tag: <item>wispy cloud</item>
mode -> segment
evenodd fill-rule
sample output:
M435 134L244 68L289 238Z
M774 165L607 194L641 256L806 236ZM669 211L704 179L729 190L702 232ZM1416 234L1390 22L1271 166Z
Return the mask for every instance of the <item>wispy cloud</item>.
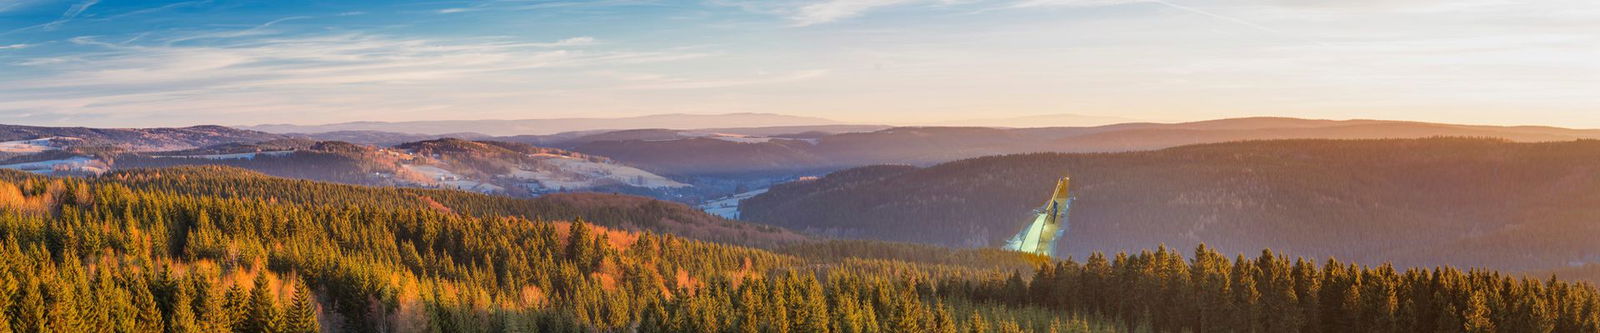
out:
M232 88L280 85L382 83L401 83L460 77L465 74L607 62L648 61L655 59L671 59L685 54L661 52L586 52L556 48L593 43L594 38L576 37L548 43L528 43L493 41L455 42L425 39L411 39L352 33L337 35L260 39L229 44L201 46L147 45L125 45L106 43L87 37L73 39L73 43L103 47L103 51L81 53L31 65L48 66L62 74L38 80L35 87L109 87L132 88L143 86L206 86Z
M56 20L45 24L40 28L47 31L56 29L61 25L67 23L76 18L91 7L97 4L100 0L87 0L73 5Z
M539 71L689 60L705 54L679 51L605 51L580 49L597 41L591 37L574 37L551 42L535 43L489 39L445 40L350 33L332 35L265 37L203 45L180 45L158 42L130 45L105 42L92 37L74 38L71 43L99 50L44 58L34 58L20 64L52 75L30 78L27 85L0 89L0 108L62 114L116 110L129 113L152 112L177 112L204 107L228 106L236 112L267 109L323 110L361 105L385 105L371 99L399 99L396 92L421 89L441 98L492 82L504 89L521 86L548 84ZM316 95L340 91L347 95L285 100L277 96L304 96L314 91ZM245 106L230 101L257 101L263 105ZM359 102L350 100L357 97L367 99Z
M795 10L791 18L797 26L805 26L829 22L859 16L868 11L879 8L918 2L918 0L828 0L801 6Z
M20 49L29 47L32 45L28 44L11 44L7 45L0 45L0 50L16 49Z
M196 1L189 1L173 3L158 7L142 9L127 12L100 18L97 20L102 21L121 19L128 17L156 13L173 9L189 7L198 7L212 3L212 0L198 0Z
M807 26L831 22L861 16L870 11L893 6L920 4L948 4L960 2L951 0L940 1L922 0L823 0L799 5L789 11L789 19L793 21L795 26ZM1002 4L1000 8L1074 7L1102 7L1135 4L1154 4L1181 10L1262 31L1298 39L1309 39L1243 19L1164 0L1021 0Z
M22 6L25 2L20 0L8 0L4 1L0 1L0 12L5 12L18 7Z
M549 43L528 43L527 46L556 47L569 47L593 45L598 42L595 38L587 36L581 36L579 37L572 37Z
M1148 0L1023 0L1012 4L1011 7L1019 8L1060 6L1067 7L1090 7L1111 6L1138 3L1149 3L1154 1Z
M597 7L620 6L648 4L656 3L652 0L599 0L577 1L540 1L518 0L491 0L476 2L468 6L443 8L432 11L439 14L451 14L475 12L491 10L505 10L514 11L572 7Z
M1151 2L1205 16L1269 33L1281 36L1313 43L1318 44L1326 44L1317 40L1270 27L1233 16L1223 15L1210 11L1174 3L1164 0L1144 0Z
M1136 3L1153 3L1153 0L992 0L813 0L785 1L757 0L753 1L731 0L712 1L719 5L736 7L753 12L784 16L793 26L803 27L830 23L865 16L876 11L882 11L897 7L934 6L943 6L976 4L989 7L989 9L1040 7L1090 7L1109 6Z
M272 35L277 32L269 30L270 27L288 21L310 19L313 17L305 16L292 16L272 20L246 29L209 32L179 36L165 39L166 44L171 44L193 40L212 39L223 39Z

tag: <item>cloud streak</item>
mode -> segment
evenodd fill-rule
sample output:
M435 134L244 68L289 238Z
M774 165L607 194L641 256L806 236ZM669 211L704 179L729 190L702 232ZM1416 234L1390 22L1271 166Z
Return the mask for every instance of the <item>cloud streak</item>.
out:
M91 7L98 4L99 0L87 0L74 5L73 5L56 20L42 26L41 29L48 31L57 29L60 26L76 18Z
M914 3L918 0L828 0L805 5L798 7L790 17L796 26L806 26L836 21L842 19L859 16L870 10L886 7Z
M477 89L505 89L552 84L542 74L591 68L677 61L698 58L705 54L679 51L606 51L581 49L596 42L595 38L583 36L539 43L484 39L458 41L348 33L313 36L256 37L247 40L205 45L177 45L163 41L132 45L104 42L92 37L74 38L72 43L98 51L29 59L19 65L52 75L27 79L27 84L7 83L0 90L0 110L28 110L32 113L68 115L87 112L136 114L181 113L203 107L227 107L232 112L275 110L325 110L386 105L381 99L395 99L397 91L426 91L434 95L418 94L401 100L427 96L435 101L472 102L464 93Z

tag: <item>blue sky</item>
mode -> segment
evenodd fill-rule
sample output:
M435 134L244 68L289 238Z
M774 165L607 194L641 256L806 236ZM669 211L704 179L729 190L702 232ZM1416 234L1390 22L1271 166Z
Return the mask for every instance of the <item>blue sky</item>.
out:
M491 119L691 113L770 112L874 123L915 124L971 119L1066 113L1170 121L1265 115L1339 119L1369 118L1471 123L1600 127L1600 6L1588 0L1031 0L383 1L232 1L0 0L0 123L97 126L168 126L202 124L317 123L371 120Z

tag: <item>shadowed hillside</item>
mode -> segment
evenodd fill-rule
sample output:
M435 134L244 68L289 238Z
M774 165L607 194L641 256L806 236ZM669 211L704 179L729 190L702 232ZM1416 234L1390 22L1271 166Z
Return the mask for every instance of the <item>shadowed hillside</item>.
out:
M1091 251L1116 251L1161 243L1182 248L1204 242L1232 252L1268 247L1293 253L1371 261L1392 260L1401 264L1447 264L1519 269L1540 269L1600 261L1600 213L1600 142L1515 143L1497 140L1440 138L1413 140L1294 140L1208 144L1145 152L1082 154L1027 154L962 160L926 168L874 167L842 171L816 181L780 185L743 203L742 218L790 228L845 236L969 246L992 246L1016 231L1029 211L1045 200L1056 177L1072 175L1076 201L1063 251L1081 257Z

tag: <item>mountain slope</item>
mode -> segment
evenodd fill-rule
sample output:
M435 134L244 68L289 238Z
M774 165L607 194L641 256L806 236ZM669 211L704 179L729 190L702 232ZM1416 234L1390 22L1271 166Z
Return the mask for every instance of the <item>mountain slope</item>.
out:
M1155 151L1106 154L1029 154L968 159L925 168L881 167L847 170L815 181L782 185L742 203L741 218L785 227L856 237L987 247L1014 233L1027 212L1043 201L1056 177L1072 175L1076 200L1062 251L1072 254L1135 248L1156 242L1183 248L1203 242L1233 252L1265 247L1316 256L1330 255L1364 261L1391 260L1405 264L1454 264L1516 269L1539 269L1600 260L1600 246L1588 240L1600 239L1600 205L1600 173L1592 162L1600 159L1600 141L1521 143L1482 139L1425 139L1417 140L1286 140L1197 145Z
M47 174L98 174L112 169L151 168L193 165L224 165L259 171L276 176L364 185L452 188L479 192L525 196L572 191L601 191L671 196L665 193L690 187L685 184L601 157L518 143L487 141L469 141L451 138L406 143L392 149L334 141L314 141L306 139L282 139L253 143L229 143L193 149L153 152L110 152L88 153L75 149L57 149L47 140L20 141L14 146L39 151L28 155L0 160L0 169L14 169Z

